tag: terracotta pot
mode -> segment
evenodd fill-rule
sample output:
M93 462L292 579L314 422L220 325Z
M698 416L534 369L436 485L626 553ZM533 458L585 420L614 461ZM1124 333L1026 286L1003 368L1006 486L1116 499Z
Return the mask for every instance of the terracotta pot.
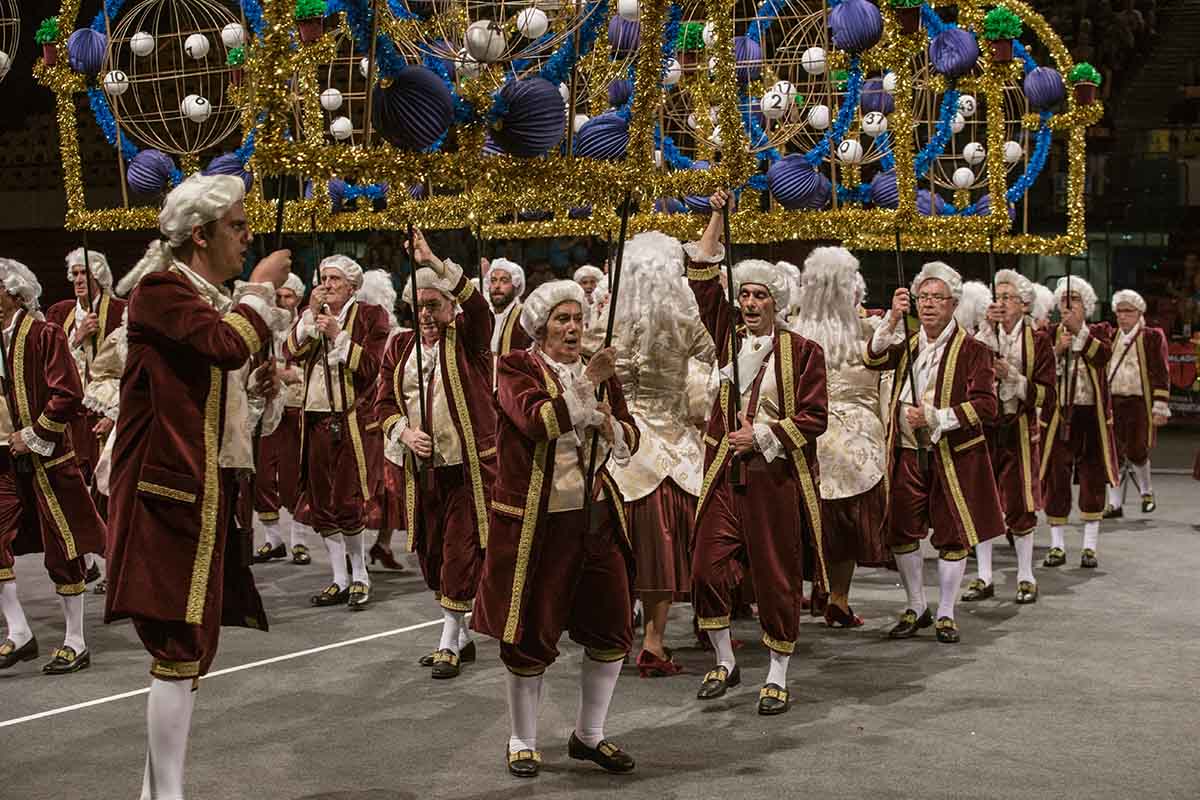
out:
M905 35L909 35L917 33L921 27L921 6L913 7L897 7L893 9L895 15L900 27L901 33Z
M57 64L57 47L55 43L48 44L43 44L43 61L46 66L53 66Z
M299 20L297 22L297 26L301 41L304 43L310 43L316 41L323 35L324 29L324 17L315 17Z
M1010 63L1013 59L1013 39L999 39L990 41L991 54L993 63Z
M1082 105L1089 105L1095 101L1098 87L1093 83L1080 81L1074 84L1073 89L1076 103Z
M236 87L241 86L243 79L243 69L240 67L234 67L230 73L230 81L231 85Z

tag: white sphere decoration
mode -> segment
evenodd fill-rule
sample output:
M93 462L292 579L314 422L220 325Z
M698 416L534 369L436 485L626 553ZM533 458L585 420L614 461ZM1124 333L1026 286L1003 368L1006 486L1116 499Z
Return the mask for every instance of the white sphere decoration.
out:
M1024 155L1024 149L1021 144L1013 140L1005 141L1003 148L1003 158L1005 163L1012 164L1016 163L1021 160Z
M804 70L811 75L819 75L824 73L826 69L826 54L823 48L814 46L805 50L802 55L802 65Z
M188 36L184 45L184 50L187 55L194 60L201 60L205 58L209 52L210 46L209 39L204 35L199 33L195 33Z
M673 58L669 63L664 78L664 85L669 87L678 84L682 76L682 66L678 60Z
M715 42L715 25L710 21L705 23L702 32L702 39L706 48L710 48L714 46Z
M965 128L965 119L961 114L957 113L952 117L950 124L951 131L955 134L959 133Z
M182 115L192 122L198 123L202 123L208 119L212 112L212 107L207 99L199 95L194 94L190 94L185 97L181 103L180 108Z
M889 71L882 77L882 87L885 92L890 94L895 92L897 83L897 75L893 72Z
M325 111L332 112L337 110L343 105L343 94L336 88L330 87L321 92L320 98L320 104Z
M809 126L817 130L824 130L830 126L830 111L829 107L823 104L819 104L810 107L807 117L807 122Z
M226 24L221 30L221 38L224 45L230 49L243 46L246 40L245 30L241 24L237 22Z
M455 69L456 73L459 78L476 78L480 73L482 68L478 61L471 57L464 48L459 50L455 60ZM560 85L560 94L565 85Z
M347 139L352 135L353 129L353 125L350 119L345 116L339 116L332 121L329 129L331 134L336 140L341 141Z
M155 39L150 33L143 31L138 31L130 39L130 48L135 55L141 57L147 56L153 52L155 48Z
M970 142L962 149L962 156L965 161L972 166L977 165L985 160L986 156L986 148L980 142Z
M473 58L480 63L492 63L500 59L506 48L507 44L505 35L501 26L492 20L481 19L473 23L467 28L465 36L467 53Z
M565 83L560 83L559 88L559 93L565 103L570 103L570 91L569 86Z
M864 152L861 143L856 139L846 139L839 143L837 150L837 154L840 161L847 164L858 164L862 161Z
M582 126L589 121L590 117L585 114L575 114L573 121L573 132L578 133Z
M965 118L969 118L973 116L977 109L977 101L972 95L964 94L957 99L957 111Z
M618 0L617 7L617 11L620 17L629 22L638 22L640 19L640 5L638 0Z
M888 130L888 121L886 116L882 112L874 111L863 116L861 126L864 133L874 138L879 136Z
M776 88L770 88L763 96L760 102L760 109L765 118L772 120L777 120L783 117L791 107L792 101L792 96L781 92Z
M369 58L363 57L359 63L359 72L364 79L368 77L370 65Z
M128 77L125 72L118 70L112 70L107 73L103 80L103 86L107 94L114 96L119 96L125 93L129 87Z
M694 113L689 113L686 122L688 129L694 130L698 127L698 123Z
M716 56L711 56L708 62L708 68L711 73L716 70L717 60Z
M968 167L959 167L954 172L952 176L952 181L955 187L959 189L966 189L971 187L974 183L976 179L975 173Z
M532 7L523 10L517 15L516 24L518 32L527 39L536 39L547 33L549 22L547 15L540 8Z
M0 50L0 79L6 76L9 71L11 64L11 59L7 52Z

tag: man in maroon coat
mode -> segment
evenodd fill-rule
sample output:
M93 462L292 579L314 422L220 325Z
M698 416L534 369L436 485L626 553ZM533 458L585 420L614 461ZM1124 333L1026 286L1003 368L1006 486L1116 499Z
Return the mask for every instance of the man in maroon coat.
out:
M128 348L112 462L110 503L112 532L106 622L129 617L148 652L154 657L147 717L149 743L142 798L182 798L185 755L196 684L214 660L221 624L266 629L266 618L249 567L252 543L233 533L238 471L253 466L252 436L256 398L271 395L277 388L270 362L249 376L248 361L286 320L274 306L274 288L283 283L291 263L287 250L274 253L255 267L250 280L230 297L221 285L241 272L251 237L242 202L244 187L240 177L195 175L168 194L158 220L165 239L153 242L135 269L144 275L131 295L128 310Z
M420 231L414 231L415 262L426 265L416 271L417 295L414 305L411 284L406 282L403 300L416 309L419 330L397 333L384 359L375 410L385 436L404 451L405 510L411 550L417 551L426 582L439 601L444 618L439 647L420 662L433 668L433 678L458 677L463 661L474 661L475 648L469 637L464 615L472 609L489 534L488 503L496 472L496 411L492 401L492 313L482 296L454 262L444 262L433 254ZM419 333L422 376L418 379L416 343Z
M58 327L35 318L41 288L31 271L21 263L5 259L0 260L0 326L4 333L3 397L0 403L0 603L10 632L0 648L0 670L38 656L38 644L27 624L15 588L14 555L44 551L46 567L60 597L66 624L64 644L42 670L48 674L63 674L87 668L91 660L83 635L84 554L104 552L105 531L74 459L69 423L82 413L82 389L64 332Z
M497 397L499 446L505 455L492 493L490 538L472 624L477 630L500 640L501 659L506 667L511 734L506 751L509 772L519 777L536 776L542 760L537 747L537 718L544 673L558 655L557 644L564 631L583 648L579 713L567 747L570 758L592 761L610 772L625 773L634 769L634 759L603 735L607 712L624 659L632 642L629 576L634 567L621 495L607 469L609 460L626 464L640 437L615 376L613 349L600 350L584 368L580 355L585 299L584 290L572 281L552 281L532 292L522 311L521 325L537 344L527 350L514 351L500 359ZM595 475L586 474L590 462L598 465ZM608 392L598 401L596 389Z
M699 496L692 567L693 599L700 629L708 632L718 666L706 674L697 695L702 701L720 697L741 681L730 634L731 594L747 569L756 591L763 643L770 649L770 667L758 699L758 713L769 716L786 712L790 705L786 680L788 664L797 639L802 596L802 543L805 532L817 546L817 581L828 587L821 551L822 529L817 483L816 440L826 430L828 407L824 353L819 345L785 328L781 323L790 296L785 274L769 261L740 261L733 273L738 309L730 308L720 284L722 209L730 195L722 190L709 200L714 210L701 241L684 246L688 259L687 278L698 303L702 320L716 347L723 382L705 433L704 476ZM733 391L741 396L741 416L735 419ZM738 367L736 390L733 378L733 358Z
M497 358L517 349L526 349L532 341L519 323L522 306L521 300L526 287L524 270L520 265L506 258L497 258L487 263L483 284L489 298L494 315L494 321L491 348Z
M896 289L890 314L868 343L864 360L869 369L895 370L889 416L888 442L890 486L887 519L888 537L907 596L907 608L889 634L893 638L908 638L935 622L926 602L920 545L933 529L931 543L939 551L938 576L940 592L935 633L939 642L954 643L960 640L954 614L970 548L1004 533L1005 524L984 430L998 416L992 351L959 328L953 316L963 290L960 274L940 261L925 264L909 288ZM915 294L921 328L914 337L907 337L903 322Z

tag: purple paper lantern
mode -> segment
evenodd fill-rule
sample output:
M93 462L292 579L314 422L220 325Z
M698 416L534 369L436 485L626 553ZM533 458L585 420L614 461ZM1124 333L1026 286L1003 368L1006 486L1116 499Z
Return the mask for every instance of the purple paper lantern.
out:
M548 220L553 217L552 211L544 210L523 210L518 213L518 220L526 222L535 222Z
M534 77L518 80L510 80L500 89L500 95L507 107L502 119L493 124L491 133L495 141L505 152L518 157L535 157L544 155L558 145L565 133L565 103L556 86L543 78Z
M1061 75L1057 70L1049 67L1036 67L1025 76L1023 87L1023 91L1031 106L1038 110L1046 110L1060 103L1065 98L1065 89Z
M878 7L865 0L843 0L830 10L829 21L833 43L836 48L852 53L860 53L870 48L880 40L883 30L882 17Z
M608 33L609 44L613 54L618 57L624 57L633 53L638 48L640 37L640 23L628 21L619 16L614 16L609 24Z
M126 177L129 186L135 191L143 194L152 195L160 194L168 187L175 165L171 157L157 149L146 149L134 156L128 164Z
M590 119L579 129L573 141L573 150L575 156L605 160L623 160L626 155L629 138L629 122L616 112L606 112Z
M633 93L633 81L625 79L617 79L609 83L607 90L608 101L611 108L619 108L625 105L629 100Z
M980 55L979 45L974 35L961 28L948 28L933 38L929 45L929 54L935 71L949 78L961 77L973 69Z
M664 197L655 201L654 206L654 211L658 213L675 214L687 212L687 207L680 199L672 197Z
M991 209L991 200L990 193L981 196L975 203L975 216L986 216L990 215ZM1007 203L1008 214L1010 223L1014 222L1016 217L1016 211L1015 204Z
M830 181L818 172L800 154L791 154L778 160L768 169L767 176L768 187L771 194L786 210L812 210L825 208L830 202L832 187Z
M98 73L102 69L107 46L106 34L87 28L75 30L68 39L67 47L69 64L72 70L81 74L90 75Z
M868 201L876 207L895 210L899 203L896 176L894 171L878 172L871 182L868 194Z
M863 114L878 112L888 115L894 111L895 103L893 95L884 90L882 78L871 78L864 82L861 94L860 105Z
M447 132L453 120L454 112L453 101L446 85L434 72L424 67L408 66L401 70L388 86L375 88L374 106L380 134L395 147L411 151L425 150L440 140Z
M927 190L922 189L917 191L916 203L917 209L919 214L927 216L944 214L945 208L945 201L938 195Z
M239 157L233 153L226 153L212 159L203 171L203 175L229 175L241 178L244 184L245 190L249 191L253 183L253 177L247 170Z
M331 208L334 213L340 212L346 210L345 205L345 193L347 188L347 184L343 179L337 178L333 178L328 181L327 187L331 203Z
M745 36L737 36L734 40L734 53L736 65L735 73L739 83L744 84L759 80L762 74L763 64L763 56L761 46L757 41Z
M569 210L568 214L570 218L578 220L589 219L592 215L592 206L583 206L581 207L574 207Z

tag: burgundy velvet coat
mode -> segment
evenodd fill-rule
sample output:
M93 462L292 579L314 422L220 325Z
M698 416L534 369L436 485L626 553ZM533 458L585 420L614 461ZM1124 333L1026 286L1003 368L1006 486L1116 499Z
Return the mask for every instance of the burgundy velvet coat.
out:
M943 351L936 379L933 404L936 409L952 409L959 422L958 428L945 434L931 450L931 470L953 500L952 513L958 533L973 546L1004 533L1006 528L984 430L997 419L998 408L992 350L957 327ZM887 448L889 461L888 476L896 469L901 391L908 384L911 359L916 353L919 333L881 353L872 352L870 339L865 346L864 362L870 370L896 370L890 402Z
M147 275L132 293L128 308L128 358L121 383L120 414L116 429L111 473L110 516L112 552L109 558L106 622L130 616L203 626L208 595L223 597L222 624L266 628L266 619L249 570L228 567L225 547L230 541L227 508L238 499L225 493L218 458L223 429L228 372L241 367L271 336L265 322L248 304L238 304L224 315L203 299L186 277L171 270Z
M522 308L520 301L514 301L514 307L505 320L500 336L498 356L502 356L514 350L525 350L532 344L532 340L520 323L520 319Z
M438 380L449 389L448 406L463 449L464 463L470 481L472 510L481 548L487 548L489 541L488 502L496 477L497 446L496 437L497 412L492 400L493 356L490 348L495 316L474 283L463 276L452 291L462 311L443 331ZM417 332L409 330L397 333L384 355L375 409L384 437L390 437L392 429L405 415L409 397L401 404L403 378L408 361L413 355ZM412 452L406 450L404 470L404 508L406 520L416 520L418 470ZM414 551L421 545L416 540L416 524L409 524L409 550ZM407 420L410 426L419 427L419 418Z
M1161 329L1147 326L1144 320L1134 339L1134 345L1140 368L1142 396L1146 417L1147 449L1152 449L1155 445L1157 428L1154 424L1152 408L1155 401L1168 403L1170 398L1169 354L1168 341ZM1110 383L1118 361L1122 356L1123 347L1120 343L1120 328L1102 322L1098 327L1103 327L1108 338L1113 344L1113 354L1105 372Z
M1107 371L1113 352L1110 328L1106 323L1089 325L1089 336L1079 354L1072 351L1072 371L1077 373L1077 380L1090 380L1096 400L1097 436L1104 454L1106 477L1110 485L1120 486L1114 429L1111 391L1109 386ZM1052 407L1046 429L1040 472L1043 481L1048 467L1054 439L1064 424L1064 409L1073 401L1073 397L1060 380L1057 401ZM1058 339L1059 322L1047 328L1047 335L1052 343ZM1074 359L1082 354L1082 361L1076 369Z
M16 405L13 421L15 431L30 427L37 436L55 445L50 455L29 454L33 465L33 487L37 505L37 524L24 524L12 548L16 555L43 550L43 540L52 537L63 540L68 558L105 551L106 531L76 464L70 429L71 422L83 414L81 384L65 333L58 326L37 320L24 312L20 312L7 352L6 373L13 376L12 392Z
M497 416L498 444L504 454L491 498L491 532L472 622L474 629L507 643L516 643L522 636L522 610L539 569L556 569L556 564L540 564L541 547L547 535L584 535L583 531L550 531L547 527L547 511L554 475L556 439L572 428L562 384L540 355L528 350L519 350L502 357L498 362ZM620 542L629 568L633 572L633 556L621 495L607 469L607 458L597 466L594 494L595 502L608 502L621 530ZM640 434L627 406L619 381L612 377L606 384L614 424L620 424L631 453L637 450Z

